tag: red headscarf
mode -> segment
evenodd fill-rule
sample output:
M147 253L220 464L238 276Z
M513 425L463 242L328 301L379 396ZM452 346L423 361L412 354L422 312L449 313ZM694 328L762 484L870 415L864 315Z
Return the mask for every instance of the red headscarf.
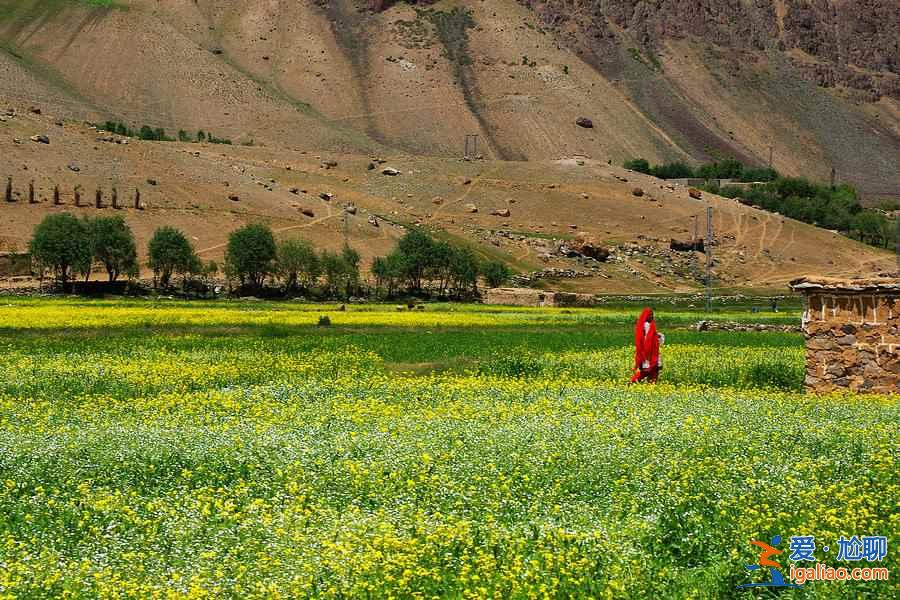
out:
M659 340L656 332L655 321L650 321L648 329L645 334L644 325L652 318L653 314L651 308L645 308L640 315L635 324L635 369L640 370L642 364L646 359L652 368L657 365L659 357Z

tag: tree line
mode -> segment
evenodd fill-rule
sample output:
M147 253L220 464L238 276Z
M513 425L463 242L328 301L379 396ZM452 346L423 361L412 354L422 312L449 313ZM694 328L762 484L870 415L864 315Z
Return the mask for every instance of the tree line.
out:
M386 256L376 258L372 266L373 281L365 281L360 274L360 254L346 244L340 252L316 249L308 241L294 238L277 241L271 229L266 224L252 223L229 234L222 273L227 281L234 284L238 293L276 292L335 298L370 295L390 298L402 293L450 298L470 298L477 295L479 276L492 288L501 285L513 275L503 262L481 262L471 249L436 240L422 229L410 229L399 241L395 249ZM78 218L68 213L48 215L35 229L28 246L34 269L41 278L49 274L64 288L79 276L87 280L96 267L104 268L110 282L139 277L140 265L134 234L120 215ZM175 277L181 277L182 288L193 282L209 282L220 274L220 266L214 261L203 262L184 233L174 227L164 226L156 229L148 244L146 265L153 273L153 286L158 289L171 288Z
M685 163L677 161L658 165L651 165L646 159L639 158L626 161L623 166L628 169L664 179L698 178L706 180L719 179L730 179L745 183L756 182L767 182L776 180L779 176L778 172L770 167L750 167L735 159L730 158L710 163L707 163L695 168Z
M855 187L845 184L831 186L819 184L802 177L784 177L772 168L748 167L733 158L703 165L695 169L679 162L651 166L644 158L624 162L626 168L665 179L682 178L701 178L707 180L707 184L701 187L707 191L820 227L841 232L850 237L877 247L892 248L896 243L896 211L900 209L900 203L885 200L876 208L864 208ZM729 179L754 184L749 186L717 185L719 179Z

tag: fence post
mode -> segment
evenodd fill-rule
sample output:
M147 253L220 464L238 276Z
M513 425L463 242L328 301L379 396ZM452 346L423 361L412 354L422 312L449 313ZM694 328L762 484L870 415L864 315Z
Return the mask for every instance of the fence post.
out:
M53 201L54 205L60 205L61 203L59 186L55 184L53 195Z
M95 208L99 209L103 208L102 201L102 188L98 187L95 193Z
M141 197L140 190L136 188L135 192L134 201L134 208L137 210L143 210L143 208L141 204Z
M115 209L119 209L117 198L117 189L113 186L111 193L111 197L112 207Z
M74 189L74 200L76 208L81 206L80 202L81 198L80 187L79 185L76 185Z
M14 202L13 196L12 189L12 177L8 175L7 182L5 192L5 202Z
M29 182L28 194L29 204L35 204L36 202L35 196L34 179Z

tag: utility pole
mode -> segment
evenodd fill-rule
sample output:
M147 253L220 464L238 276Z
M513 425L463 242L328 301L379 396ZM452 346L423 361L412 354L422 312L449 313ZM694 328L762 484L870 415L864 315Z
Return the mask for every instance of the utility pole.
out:
M711 272L712 260L711 249L713 236L712 223L712 207L707 205L707 226L706 241L704 247L706 255L706 311L711 312Z
M477 152L478 134L467 134L465 137L465 141L464 158L467 159L471 157L473 158L477 157ZM471 154L470 151L470 146L471 148Z

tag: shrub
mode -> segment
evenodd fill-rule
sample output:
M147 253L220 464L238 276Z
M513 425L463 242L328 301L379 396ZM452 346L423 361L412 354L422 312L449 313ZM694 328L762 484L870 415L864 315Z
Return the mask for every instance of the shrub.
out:
M121 274L131 277L136 276L138 271L137 252L134 235L122 216L112 217L100 217L87 221L86 226L89 232L93 254L93 259L101 263L107 271L110 282L116 281Z
M41 272L48 268L53 270L57 280L64 286L76 271L83 272L90 269L92 257L90 236L85 223L68 213L46 216L36 227L29 245L29 252Z
M262 285L266 276L273 272L277 249L272 231L266 224L254 223L232 232L229 236L225 259L230 271L239 279L242 285L250 284L258 288Z
M156 230L148 245L148 266L153 270L155 282L164 288L168 286L173 273L185 274L193 271L199 262L198 258L192 245L182 232L172 227L165 226Z

